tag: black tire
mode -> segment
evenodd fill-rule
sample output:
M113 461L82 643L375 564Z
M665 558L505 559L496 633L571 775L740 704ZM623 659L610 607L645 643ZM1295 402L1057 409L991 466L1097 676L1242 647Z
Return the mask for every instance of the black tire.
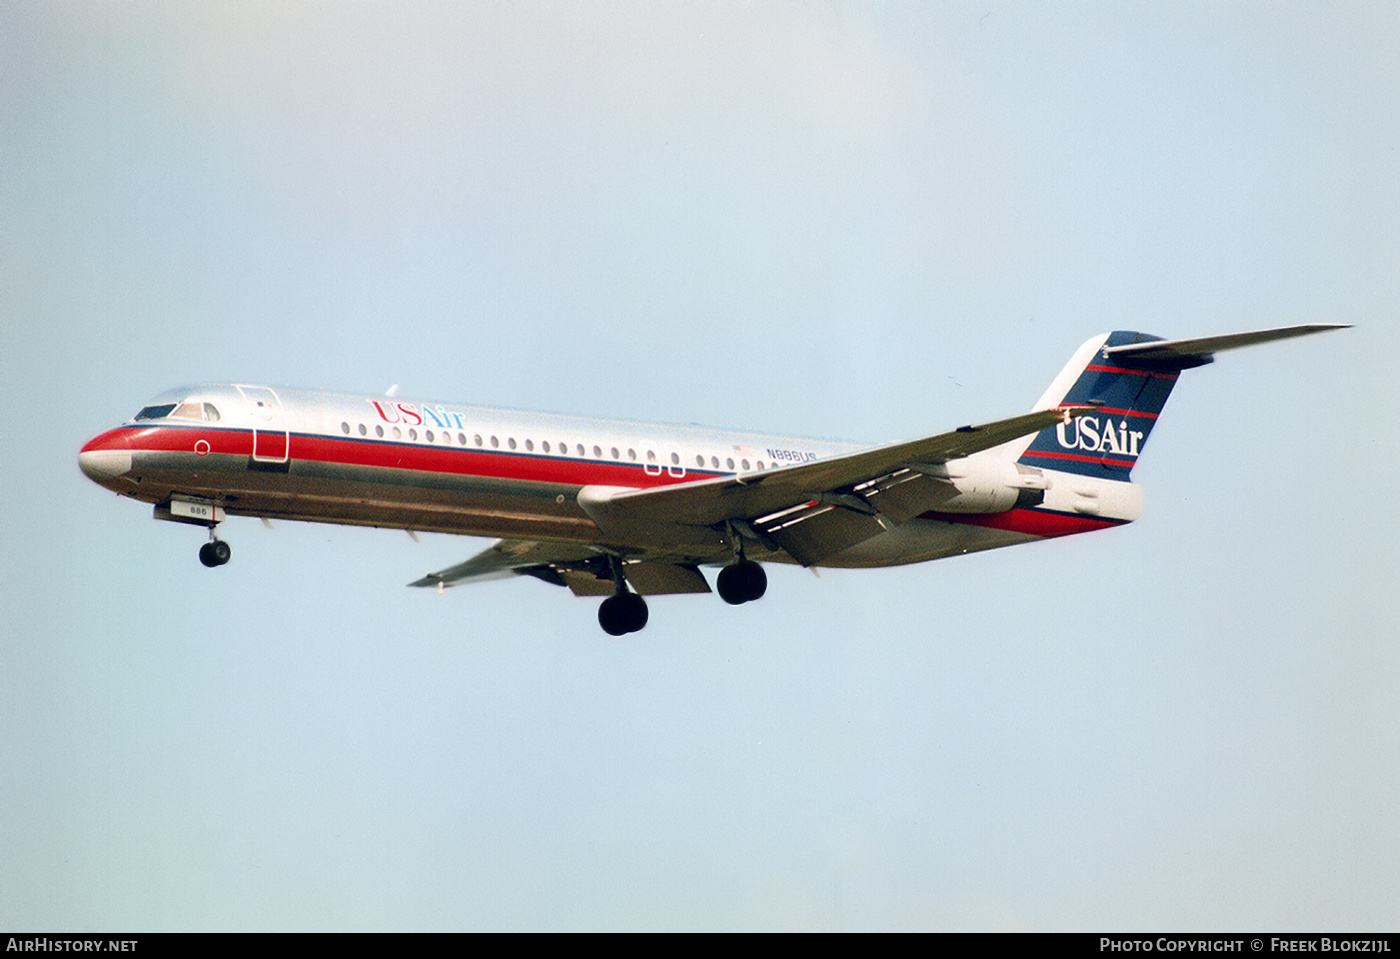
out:
M745 601L737 570L738 564L732 564L721 569L716 580L716 589L723 601L731 605L739 605Z
M750 602L761 598L766 593L767 581L766 572L760 564L752 561L746 561L740 564L745 601Z
M619 593L604 600L600 605L598 613L599 624L608 635L619 636L641 630L648 623L649 611L644 599L639 595L632 593Z
M219 560L215 557L213 549L214 544L211 542L203 545L199 551L199 558L201 563L208 568L212 568L220 565Z
M614 601L617 597L609 597L600 604L598 611L598 620L602 629L611 636L622 636L627 632L622 613Z
M231 558L231 548L226 542L217 540L208 544L211 548L211 554L215 561L214 565L221 566L229 562Z
M731 605L738 605L761 598L766 591L767 579L766 574L760 564L745 559L722 569L717 578L716 587L722 599Z
M645 601L640 595L629 593L623 594L628 620L628 632L638 632L646 626L649 618L649 610Z

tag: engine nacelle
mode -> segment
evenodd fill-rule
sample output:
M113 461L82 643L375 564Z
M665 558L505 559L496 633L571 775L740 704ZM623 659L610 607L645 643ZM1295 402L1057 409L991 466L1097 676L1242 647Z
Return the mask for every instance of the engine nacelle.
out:
M937 511L955 513L994 513L1040 505L1044 499L1049 480L1040 470L1017 463L980 458L963 458L936 465L918 466L917 471L930 480L929 488L935 502L928 508Z

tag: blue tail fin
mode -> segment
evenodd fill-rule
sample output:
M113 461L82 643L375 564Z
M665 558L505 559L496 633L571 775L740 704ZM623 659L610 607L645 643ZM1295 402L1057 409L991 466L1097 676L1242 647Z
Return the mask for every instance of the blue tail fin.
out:
M1098 410L1036 434L1021 453L1019 462L1031 466L1125 482L1165 405L1181 371L1211 363L1216 352L1347 327L1333 324L1315 324L1171 341L1147 334L1125 331L1096 336L1082 345L1033 409L1050 409L1065 404L1094 407Z
M1039 402L1036 410L1066 404L1095 407L1097 411L1040 432L1033 438L1019 460L1026 465L1120 481L1127 480L1173 388L1181 370L1211 362L1209 355L1157 358L1112 354L1111 348L1164 341L1159 337L1128 331L1118 331L1086 341Z

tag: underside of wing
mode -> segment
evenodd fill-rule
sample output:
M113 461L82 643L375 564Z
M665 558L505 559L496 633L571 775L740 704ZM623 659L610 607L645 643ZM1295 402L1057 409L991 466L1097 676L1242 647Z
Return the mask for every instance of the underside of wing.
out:
M438 587L483 580L507 578L528 567L546 565L559 562L576 562L598 556L598 551L585 545L544 541L512 540L500 540L471 558L454 566L435 572L409 584L415 587Z
M469 582L527 575L555 585L566 586L576 595L610 595L616 591L619 577L625 578L638 593L645 595L710 592L710 586L695 564L678 557L659 555L621 556L604 548L584 544L518 540L500 540L469 560L414 581L410 586L443 588Z

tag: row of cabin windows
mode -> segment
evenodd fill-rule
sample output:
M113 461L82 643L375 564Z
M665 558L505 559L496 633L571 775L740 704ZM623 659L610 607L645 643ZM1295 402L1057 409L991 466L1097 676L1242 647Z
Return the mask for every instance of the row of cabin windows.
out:
M406 433L398 426L391 426L387 432L383 425L375 424L373 431L377 438L403 439ZM501 442L495 434L483 439L482 434L474 434L471 441L478 449L489 445L493 449L501 449ZM749 470L752 466L747 458L736 461L732 456L723 461L728 470ZM431 443L438 442L438 434L429 429L423 431L424 441ZM455 437L457 445L465 447L469 444L465 432L458 432ZM671 467L680 467L680 453L672 451L669 455ZM355 429L361 437L368 437L370 431L366 424L360 422ZM569 456L569 443L559 442L557 446L558 455ZM441 431L441 443L451 445L454 439L450 431ZM406 431L407 439L416 442L419 438L418 429L410 427ZM506 448L516 451L519 447L515 437L506 437ZM589 454L584 444L578 443L575 447L577 457L585 457ZM599 445L592 445L593 459L603 459L603 448ZM525 439L522 444L525 451L534 452L536 443L531 439ZM695 457L696 467L703 469L706 465L705 456L698 453ZM550 441L540 443L540 452L547 454L553 452ZM721 469L721 458L711 455L710 468ZM343 421L340 429L347 436L352 434L351 423ZM609 451L613 460L622 460L619 448L614 446ZM657 464L656 452L647 450L647 462L653 465ZM626 450L628 460L635 462L638 457L634 447ZM754 464L759 471L765 468L764 461L760 460Z

